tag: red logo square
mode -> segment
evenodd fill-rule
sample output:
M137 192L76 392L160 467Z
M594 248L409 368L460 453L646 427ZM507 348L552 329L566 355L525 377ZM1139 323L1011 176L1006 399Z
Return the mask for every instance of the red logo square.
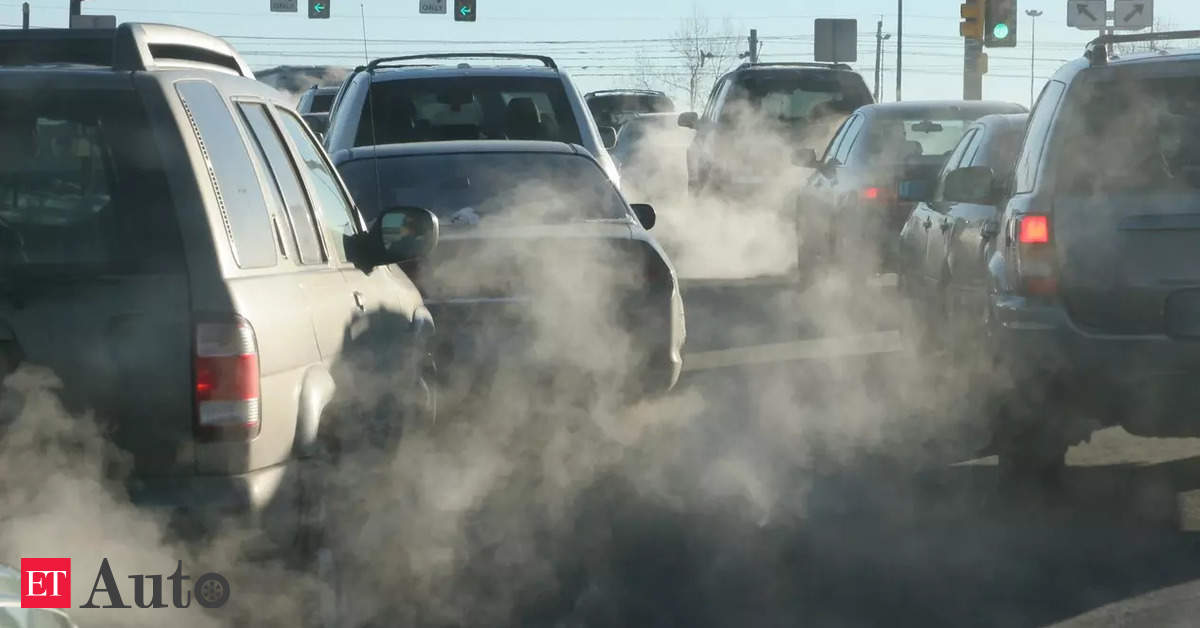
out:
M21 558L21 608L71 608L70 565L70 558Z

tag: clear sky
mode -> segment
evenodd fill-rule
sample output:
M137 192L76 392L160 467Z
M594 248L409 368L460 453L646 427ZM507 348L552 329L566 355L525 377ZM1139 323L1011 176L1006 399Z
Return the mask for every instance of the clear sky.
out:
M306 0L299 0L300 14L270 13L268 0L84 0L83 13L115 14L119 21L152 21L185 25L229 38L256 69L284 63L353 65L362 62L364 19L368 56L459 50L527 51L554 55L585 90L629 86L640 65L649 65L652 73L675 63L668 41L683 18L695 10L709 17L718 32L726 23L744 48L749 28L756 28L763 42L762 60L812 60L813 19L821 17L857 18L859 34L858 61L852 64L872 84L876 21L882 17L885 32L896 33L896 0L773 0L754 2L727 0L478 0L478 22L456 24L450 15L418 15L419 0L329 0L333 14L330 20L307 20ZM959 0L905 0L904 7L904 99L961 98L962 40L958 35ZM1036 79L1039 84L1065 60L1078 57L1093 33L1066 27L1068 0L1019 0L1018 47L990 49L990 71L984 80L984 98L1029 102L1031 19L1023 14L1029 8L1045 12L1037 21ZM1163 27L1175 29L1200 28L1200 0L1155 0L1155 18ZM33 27L66 25L68 0L31 0ZM895 35L884 45L883 100L893 100L895 84ZM19 0L0 0L0 25L19 26L21 11Z

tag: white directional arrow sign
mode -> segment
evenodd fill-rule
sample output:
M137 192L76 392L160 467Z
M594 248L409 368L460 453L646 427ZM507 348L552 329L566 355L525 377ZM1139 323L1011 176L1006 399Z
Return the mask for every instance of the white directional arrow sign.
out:
M1153 22L1153 0L1115 0L1114 21L1116 29L1129 30L1138 30L1149 28Z

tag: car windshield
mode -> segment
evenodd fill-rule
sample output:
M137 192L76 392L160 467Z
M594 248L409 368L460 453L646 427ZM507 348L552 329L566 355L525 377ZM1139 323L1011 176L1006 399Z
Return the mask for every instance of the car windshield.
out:
M1184 78L1171 78L1136 80L1105 80L1082 84L1065 107L1078 114L1065 117L1064 148L1069 154L1088 155L1088 159L1065 160L1066 168L1059 182L1063 189L1078 193L1103 192L1143 192L1151 190L1194 190L1200 186L1200 148L1194 140L1200 133L1200 84L1191 76Z
M77 90L0 90L0 274L17 269L110 270L148 248L131 245L153 225L132 216L151 206L159 210L151 218L168 215L170 204L151 130L132 92Z
M579 144L581 140L580 130L566 94L563 82L557 78L449 76L444 78L427 78L379 81L372 84L369 98L364 106L364 120L371 121L372 106L377 112L372 122L360 124L356 142L357 146L444 140L513 139L558 141Z
M620 219L628 216L625 204L602 170L589 158L573 154L507 153L496 152L417 155L356 160L342 165L340 171L369 222L385 207L416 206L432 210L444 224L474 224L479 222L554 223L593 219Z

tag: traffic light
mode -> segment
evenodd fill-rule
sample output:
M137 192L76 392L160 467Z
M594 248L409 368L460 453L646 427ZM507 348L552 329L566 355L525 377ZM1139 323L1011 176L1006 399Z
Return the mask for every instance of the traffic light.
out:
M960 24L960 36L971 39L983 40L983 27L985 7L987 3L986 0L966 0L960 6L960 15L963 20Z
M329 19L330 15L330 6L331 0L308 0L308 17L311 19Z
M1017 43L1017 0L988 0L985 13L985 45L991 47L1015 47Z
M476 0L455 0L454 21L467 21L472 22L476 21Z

